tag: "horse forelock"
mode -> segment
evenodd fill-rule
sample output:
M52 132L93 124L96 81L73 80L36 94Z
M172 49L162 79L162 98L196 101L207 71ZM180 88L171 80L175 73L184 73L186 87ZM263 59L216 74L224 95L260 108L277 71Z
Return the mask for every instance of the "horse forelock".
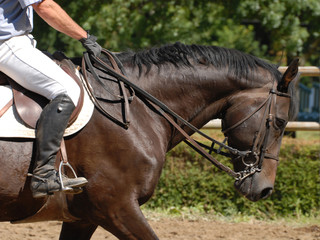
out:
M281 76L280 72L277 70L277 66L254 56L242 52L237 50L214 46L207 46L192 44L194 45L186 45L179 42L175 43L136 52L129 51L118 54L121 61L127 62L129 61L132 66L140 68L139 69L140 76L143 72L143 65L146 69L145 74L149 72L153 64L154 65L160 68L165 64L169 63L178 68L182 66L192 67L196 67L195 64L200 64L211 65L218 69L227 68L229 73L239 79L247 79L254 72L256 72L259 67L266 70L278 81L280 80Z

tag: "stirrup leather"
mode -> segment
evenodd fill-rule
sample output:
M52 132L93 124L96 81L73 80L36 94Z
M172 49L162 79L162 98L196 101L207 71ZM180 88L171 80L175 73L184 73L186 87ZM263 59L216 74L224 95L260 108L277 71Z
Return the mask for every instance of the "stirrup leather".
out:
M75 188L69 187L65 187L63 181L63 171L65 168L65 166L69 168L72 172L75 178L78 178L76 173L72 166L69 164L67 156L66 148L64 138L62 138L60 149L60 154L61 154L60 158L60 162L58 170L59 179L61 184L61 189L62 191L77 192L82 192L82 188L80 187Z

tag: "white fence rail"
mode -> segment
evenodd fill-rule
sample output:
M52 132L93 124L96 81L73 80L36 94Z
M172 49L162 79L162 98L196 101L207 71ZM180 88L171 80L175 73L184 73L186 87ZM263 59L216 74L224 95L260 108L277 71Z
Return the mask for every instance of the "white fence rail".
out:
M299 67L299 71L301 74L301 76L320 76L320 67L314 66L306 66L302 67ZM280 72L284 73L287 68L286 66L281 66L278 68Z
M291 121L293 122L288 122L288 123L285 130L288 131L320 131L320 124L317 122L305 122ZM220 119L216 119L211 121L204 126L203 129L221 129L221 121Z

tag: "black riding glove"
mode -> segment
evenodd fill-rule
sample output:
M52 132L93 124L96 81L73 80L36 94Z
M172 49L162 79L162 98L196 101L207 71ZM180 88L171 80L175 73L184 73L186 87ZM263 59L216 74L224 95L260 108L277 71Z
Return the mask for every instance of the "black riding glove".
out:
M91 54L92 54L96 57L99 57L101 53L102 48L96 41L97 39L98 38L93 35L89 35L89 32L87 38L83 38L79 40L82 44L85 49Z

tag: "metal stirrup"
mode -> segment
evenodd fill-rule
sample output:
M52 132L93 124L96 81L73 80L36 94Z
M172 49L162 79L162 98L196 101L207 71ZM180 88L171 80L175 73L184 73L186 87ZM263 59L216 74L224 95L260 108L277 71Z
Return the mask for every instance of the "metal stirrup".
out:
M76 173L72 167L69 163L70 162L67 162L61 161L59 165L59 169L58 172L61 186L61 190L64 191L74 190L73 189L72 187L65 187L63 182L62 173L62 168L64 169L65 165L66 166L71 169L72 172L75 178L77 178L77 177Z
M71 165L69 164L67 156L65 142L63 138L62 139L60 149L61 156L61 160L60 162L58 171L60 183L61 185L61 189L62 191L66 191L73 190L73 188L71 187L65 187L63 181L62 174L62 170L64 170L64 167L67 166L72 172L75 178L77 178L76 172L75 171Z

